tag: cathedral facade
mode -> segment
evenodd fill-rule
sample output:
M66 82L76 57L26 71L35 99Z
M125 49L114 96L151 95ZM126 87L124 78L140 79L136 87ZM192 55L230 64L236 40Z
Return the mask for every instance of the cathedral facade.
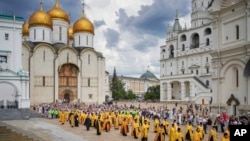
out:
M84 12L80 18L71 26L70 23L69 15L61 8L58 0L56 0L54 7L47 11L47 12L43 10L42 3L39 9L31 15L28 21L23 24L23 29L22 33L23 37L22 50L22 65L24 70L30 72L30 94L31 104L35 104L55 102L70 102L99 103L104 102L105 96L110 93L104 88L108 86L108 73L105 72L105 59L101 53L95 50L93 41L94 35L94 27L90 20L86 16Z
M246 110L249 109L250 101L250 59L250 47L249 43L250 39L250 18L249 11L250 0L220 0L216 1L210 0L192 0L191 25L190 29L181 26L177 14L173 27L168 28L166 43L160 47L160 65L161 101L181 101L192 102L200 104L211 104L211 109L217 112L225 111L233 115L237 115Z

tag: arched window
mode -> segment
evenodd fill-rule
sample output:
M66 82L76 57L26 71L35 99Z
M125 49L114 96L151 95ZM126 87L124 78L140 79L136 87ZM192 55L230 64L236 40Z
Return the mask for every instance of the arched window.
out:
M186 35L181 35L180 40L181 42L186 41Z
M206 28L204 32L204 35L211 35L212 31L211 28Z
M236 40L240 39L239 38L239 27L240 26L236 25Z
M174 46L172 44L169 49L170 53L169 54L169 58L174 58Z
M239 85L239 72L237 68L235 72L236 82L236 86L238 89Z
M199 48L199 34L195 33L195 35L194 33L191 39L192 43L190 47L190 49Z
M210 45L210 41L208 37L206 40L206 46L209 46Z

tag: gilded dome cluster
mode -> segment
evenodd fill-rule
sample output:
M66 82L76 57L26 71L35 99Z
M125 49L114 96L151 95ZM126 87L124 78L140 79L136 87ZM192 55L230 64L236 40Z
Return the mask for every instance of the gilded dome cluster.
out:
M44 11L41 3L39 10L35 12L31 15L29 20L28 23L24 23L23 26L23 32L22 30L23 35L28 35L29 33L29 27L42 26L48 27L52 29L53 27L53 23L52 19L57 19L65 21L69 23L70 23L70 20L68 15L64 10L60 8L59 2L60 1L56 0L54 7L47 12ZM73 39L73 33L82 32L88 32L94 34L94 27L93 25L85 15L83 13L83 16L74 23L73 27L70 26L68 29L68 34L70 39Z

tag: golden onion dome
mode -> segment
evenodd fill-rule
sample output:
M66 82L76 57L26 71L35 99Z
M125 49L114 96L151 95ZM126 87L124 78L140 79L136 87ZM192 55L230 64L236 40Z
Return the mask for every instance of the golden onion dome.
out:
M53 19L59 19L67 21L69 23L70 22L68 14L61 9L59 4L58 0L56 0L56 2L53 8L47 12L51 17Z
M52 21L50 15L49 15L45 12L43 11L42 4L40 5L40 9L36 12L31 15L29 21L29 27L38 26L44 26L48 27L52 29Z
M71 25L68 29L68 36L70 40L73 40L74 39L73 32L73 27Z
M73 31L74 33L81 32L88 32L94 34L94 27L92 23L90 22L88 18L87 19L84 13L83 16L74 23L73 27Z
M22 35L25 36L29 36L29 24L30 23L26 22L22 25Z

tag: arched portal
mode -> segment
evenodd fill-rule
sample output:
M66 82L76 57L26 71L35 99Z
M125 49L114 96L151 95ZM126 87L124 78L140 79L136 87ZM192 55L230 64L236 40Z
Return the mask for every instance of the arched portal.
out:
M16 86L13 84L9 82L3 81L1 82L0 83L0 91L1 89L0 96L0 108L6 107L9 108L18 108L18 102L19 98L17 97L22 96L18 94L18 90Z
M77 66L73 64L69 63L68 63L60 66L58 70L59 70L59 100L63 101L64 102L76 102L77 100L77 94L78 80L78 76L79 70Z

